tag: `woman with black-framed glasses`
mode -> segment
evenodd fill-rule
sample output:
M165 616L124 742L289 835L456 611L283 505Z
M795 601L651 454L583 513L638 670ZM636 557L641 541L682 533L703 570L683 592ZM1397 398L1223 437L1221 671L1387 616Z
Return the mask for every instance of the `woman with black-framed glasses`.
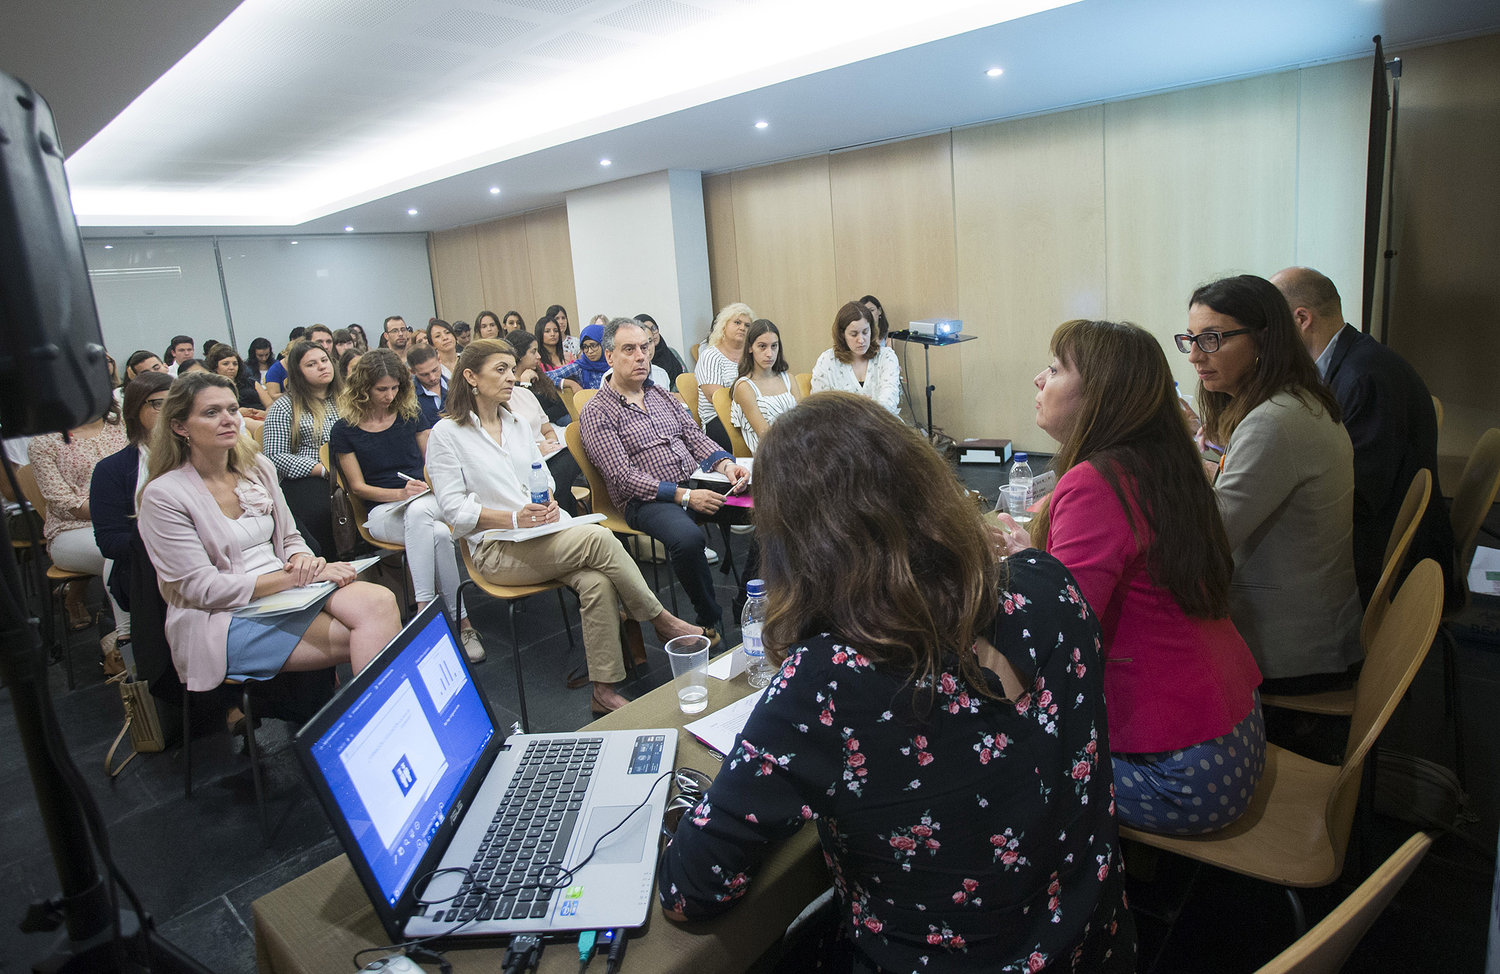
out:
M1241 274L1197 288L1189 302L1187 333L1175 338L1199 376L1198 401L1207 438L1226 447L1214 476L1215 493L1234 557L1229 613L1264 674L1263 693L1306 694L1350 686L1363 656L1359 636L1362 612L1354 573L1352 539L1354 493L1353 450L1338 404L1300 340L1285 297L1267 279Z

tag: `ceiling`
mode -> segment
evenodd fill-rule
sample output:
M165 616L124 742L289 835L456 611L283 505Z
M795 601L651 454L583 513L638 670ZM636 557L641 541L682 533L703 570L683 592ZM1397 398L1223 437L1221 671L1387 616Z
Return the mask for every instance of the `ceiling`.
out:
M436 230L488 220L559 202L569 190L669 168L721 171L967 125L1368 54L1377 32L1390 52L1436 41L1500 30L1500 5L1488 0L1262 0L1255 4L1185 0L928 0L455 0L266 0L99 4L93 0L9 0L0 39L0 69L24 78L49 100L57 120L79 219L89 236L193 232L320 233Z

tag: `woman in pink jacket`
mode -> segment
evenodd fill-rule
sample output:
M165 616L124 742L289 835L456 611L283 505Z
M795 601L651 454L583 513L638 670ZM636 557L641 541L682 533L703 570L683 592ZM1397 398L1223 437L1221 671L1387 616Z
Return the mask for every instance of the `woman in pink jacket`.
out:
M314 557L299 535L277 482L276 469L240 434L237 397L230 381L212 373L191 373L175 381L152 436L147 480L140 507L139 528L167 604L165 628L179 675L191 691L213 690L227 678L265 679L283 670L318 670L348 660L358 673L400 631L400 616L390 590L356 580L351 566ZM330 595L302 610L266 617L235 617L234 611L254 599L318 581L331 581L337 586Z
M1028 534L1005 517L1010 551L1031 547L1033 537L1068 568L1100 622L1104 647L1104 685L1119 821L1142 830L1181 834L1205 833L1227 826L1247 809L1265 763L1265 739L1257 688L1262 678L1252 655L1228 616L1232 562L1227 536L1182 416L1164 353L1154 337L1134 325L1076 319L1060 326L1051 338L1052 361L1035 379L1037 426L1062 444L1054 463L1061 479Z

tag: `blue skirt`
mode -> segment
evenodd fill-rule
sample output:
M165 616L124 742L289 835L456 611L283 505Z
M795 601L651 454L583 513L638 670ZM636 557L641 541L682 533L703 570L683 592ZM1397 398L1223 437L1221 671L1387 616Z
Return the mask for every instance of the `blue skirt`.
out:
M330 594L304 609L272 616L254 617L235 617L231 621L226 640L226 678L236 680L266 680L278 674L314 619L322 610Z

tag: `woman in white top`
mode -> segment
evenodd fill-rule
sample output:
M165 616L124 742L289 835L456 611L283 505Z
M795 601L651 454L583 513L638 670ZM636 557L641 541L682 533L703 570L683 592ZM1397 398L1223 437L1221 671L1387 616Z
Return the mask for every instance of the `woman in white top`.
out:
M749 330L733 390L730 421L739 428L749 450L754 453L760 440L778 416L797 405L797 393L782 352L779 331L774 323L765 318L753 322Z
M515 370L517 378L509 405L512 411L524 420L533 433L537 447L557 483L564 487L556 493L557 504L570 516L577 516L577 502L571 488L582 474L581 468L561 440L561 432L551 423L550 410L561 407L561 399L546 372L539 367L539 356L534 337L523 329L513 332L503 340L513 348L518 362ZM542 401L543 395L551 397L549 404Z
M444 378L451 380L458 356L457 340L451 325L445 320L434 318L429 321L427 332L428 342L438 354Z
M900 385L898 360L894 351L880 346L873 341L873 327L869 311L859 303L849 301L838 310L833 327L833 347L821 353L812 373L811 388L813 392L830 391L846 391L869 397L894 414L898 414Z
M455 380L450 388L446 415L431 431L428 449L428 472L445 520L469 545L475 570L488 580L509 586L562 580L578 594L589 674L593 687L591 707L598 714L616 709L626 702L613 685L624 677L618 610L622 604L629 619L650 621L661 639L711 632L690 625L666 610L643 580L639 570L610 531L596 524L573 525L543 536L516 540L483 537L486 531L510 532L544 527L561 521L561 511L550 495L545 503L532 502L528 484L532 462L541 459L533 430L510 409L516 366L514 350L501 340L476 340L460 356Z
M713 405L713 396L719 389L732 387L739 375L738 364L742 356L748 330L755 316L748 306L742 303L733 303L720 310L714 320L710 334L702 346L695 370L699 391L698 414L705 433L726 451L734 452L728 434L719 420Z

